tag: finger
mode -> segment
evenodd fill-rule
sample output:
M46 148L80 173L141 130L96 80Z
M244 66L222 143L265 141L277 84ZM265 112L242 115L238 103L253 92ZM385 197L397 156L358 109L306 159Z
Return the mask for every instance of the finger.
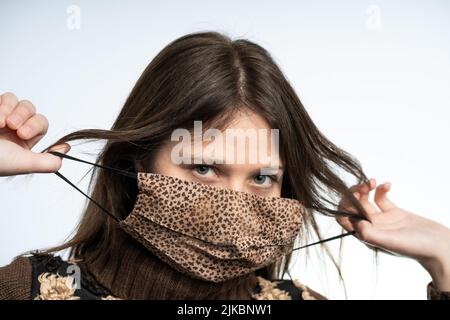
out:
M337 222L345 229L349 231L353 231L354 230L353 223L354 218L347 216L338 216L340 217L336 217ZM351 213L358 214L358 210L353 206L351 205L346 201L342 201L342 202L338 208L343 211L349 212ZM364 217L370 221L371 221L371 212L374 211L370 208L364 208L364 205L363 207L368 215L364 215ZM359 201L361 196L358 192L354 192L353 194L355 198ZM361 215L358 216L361 217Z
M25 165L24 169L29 172L40 173L50 173L57 172L61 168L62 162L62 158L49 153L40 153L28 152L24 160ZM50 150L57 151L62 153L66 153L70 150L70 146L67 144L56 146Z
M354 221L353 226L356 232L355 236L361 241L367 245L374 246L380 248L384 248L388 246L392 247L392 244L395 243L395 235L393 238L393 233L386 230L384 230L374 227L371 223L367 221L362 220L360 221Z
M54 151L55 151L63 153L68 153L66 152L70 151L71 147L68 143L62 143L64 144L57 145L49 149L47 152Z
M366 213L365 216L370 222L372 219L372 215L377 214L377 208L373 204L369 202L368 197L370 192L376 185L375 179L370 179L368 184L364 183L350 187L350 190L358 190L354 192L353 191L353 195L359 200L360 204L364 209ZM353 207L349 203L348 199L341 199L341 201L338 207L351 212L357 213Z
M344 211L351 212L357 214L358 210L351 203L349 198L347 197L342 197L338 205L338 209ZM363 187L364 187L364 183L360 184L358 184L352 185L349 189L358 201L361 197L360 190L364 190Z
M349 218L350 217L343 216L340 216L336 217L337 222L347 231L350 232L350 231L354 231L354 228L352 223Z
M376 207L369 200L369 196L371 191L376 188L376 180L372 178L370 179L369 179L368 183L364 183L360 185L358 191L360 194L360 198L359 198L361 206L363 207L367 214L367 217L370 221L372 215L379 213Z
M381 211L388 211L392 209L396 208L396 206L387 196L387 191L388 193L392 185L388 182L385 183L380 185L376 188L374 199L374 200L377 206L379 207Z
M361 201L361 199L362 195L358 192L355 192L354 194L356 199L359 200L360 204L363 208L365 212L364 216L370 221L372 220L372 216L377 213L377 210L373 204L368 201Z
M356 208L352 205L349 198L347 197L342 197L338 205L338 209L344 211L350 212L357 213L357 212ZM353 195L358 201L360 196L358 192L353 192Z
M33 146L47 133L49 124L47 118L41 114L36 114L30 118L17 130L17 134L21 139L26 140L30 140L28 144L30 148Z
M352 226L356 232L356 235L358 239L364 242L370 243L374 243L374 238L373 233L374 235L373 229L373 225L368 221L364 220L360 220L350 219Z
M377 214L379 213L377 209L371 202L367 201L360 201L361 206L362 206L366 213L366 218L368 218L371 222L372 220L372 216Z
M8 92L0 96L0 128L4 128L6 125L6 119L12 111L16 105L18 101L17 97L12 93Z
M30 101L26 100L22 100L17 104L13 110L9 115L6 120L6 123L8 127L14 130L16 130L21 127L23 123L27 121L30 118L36 113L36 109L32 103Z
M368 183L362 182L364 183L354 185L349 188L350 191L355 192L359 192L361 195L361 200L364 201L368 201L368 197L370 192L374 187L375 180L373 179L369 179Z
M372 178L370 179L368 184L366 183L361 184L361 188L357 191L359 191L361 195L360 201L363 202L369 202L369 197L370 191L372 191L376 186L376 180Z
M351 192L355 192L359 191L359 190L362 186L364 184L354 184L356 185L352 185L349 189Z

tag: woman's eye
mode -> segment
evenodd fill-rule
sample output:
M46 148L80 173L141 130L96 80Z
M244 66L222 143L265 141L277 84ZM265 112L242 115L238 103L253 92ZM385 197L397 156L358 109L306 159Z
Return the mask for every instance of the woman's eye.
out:
M264 187L269 187L272 185L273 179L270 177L266 175L258 175L254 177L253 180L256 185Z
M215 174L214 170L212 167L204 165L199 165L194 168L195 173L204 177L213 177Z

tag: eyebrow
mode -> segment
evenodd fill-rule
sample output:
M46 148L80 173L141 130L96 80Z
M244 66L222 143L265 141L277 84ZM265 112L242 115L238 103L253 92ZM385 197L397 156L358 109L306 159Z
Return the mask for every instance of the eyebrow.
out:
M222 163L217 163L218 161L223 159L216 159L205 157L201 158L197 157L193 157L192 160L191 165L194 164L202 164L209 165L209 164L218 166L222 167L231 166L230 164ZM266 173L264 174L271 174L268 172L273 172L274 170L277 174L280 170L282 174L283 173L285 168L281 165L272 167L268 166L262 167L251 172L254 173L259 173L262 171ZM226 161L221 161L224 162Z

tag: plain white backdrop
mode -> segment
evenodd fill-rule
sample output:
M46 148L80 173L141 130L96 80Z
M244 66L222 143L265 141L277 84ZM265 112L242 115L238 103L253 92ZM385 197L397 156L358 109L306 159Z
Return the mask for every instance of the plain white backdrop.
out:
M49 133L35 148L38 152L66 133L83 128L109 128L142 70L164 46L178 37L191 32L209 30L223 32L234 38L247 38L265 47L273 56L291 82L314 121L326 136L359 159L368 175L381 182L392 181L391 197L399 206L450 226L450 212L448 208L450 148L450 3L446 1L210 1L10 1L0 0L0 92L12 91L22 99L30 99L50 121ZM0 180L0 266L9 263L13 257L25 251L55 245L64 240L75 228L85 201L84 197L53 174L37 174ZM380 255L378 269L374 266L372 253L355 239L346 238L344 247L343 270L349 299L426 299L425 286L431 279L418 263L410 259ZM320 258L313 252L307 260L304 253L298 255L292 268L292 276L332 299L345 298L344 291L329 260L322 269ZM65 160L61 172L86 189L88 178L81 179L90 167ZM98 143L74 147L70 154L92 160L93 156L79 152L84 151L94 154L100 149ZM333 236L341 231L331 218L321 218L324 236ZM330 246L337 254L337 242Z

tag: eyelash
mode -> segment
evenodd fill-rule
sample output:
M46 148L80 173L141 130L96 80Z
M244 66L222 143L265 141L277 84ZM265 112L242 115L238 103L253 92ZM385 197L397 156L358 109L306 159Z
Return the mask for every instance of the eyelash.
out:
M276 176L272 175L256 175L255 177L261 176L266 177L272 180L272 182L277 182L277 180L278 180Z
M209 165L195 165L191 168L194 170L198 170L197 169L202 167L205 168L212 169L217 175L217 168L214 167Z
M214 171L216 175L219 170L218 168L213 166L204 164L205 165L199 164L201 165L191 165L190 168L192 170L196 170L201 167L206 168L208 168ZM263 176L269 178L271 181L273 183L278 181L278 177L275 175L257 175L252 178L255 178L261 176Z

